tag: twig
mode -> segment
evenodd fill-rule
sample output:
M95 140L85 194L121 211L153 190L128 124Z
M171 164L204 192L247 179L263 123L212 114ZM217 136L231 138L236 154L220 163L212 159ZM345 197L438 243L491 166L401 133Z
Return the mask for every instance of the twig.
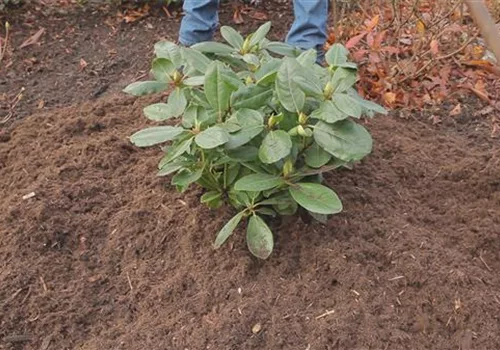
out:
M480 259L487 269L488 270L491 272L493 271L490 266L486 263L481 254L479 256Z
M43 288L46 293L48 290L47 286L42 276L39 277L39 278Z
M5 24L5 28L6 32L4 42L5 40L5 44L4 45L0 45L0 63L1 63L3 59L7 49L9 37L9 32L10 26L9 22L6 22Z
M336 312L334 311L336 310L327 310L326 312L322 314L315 317L315 319L320 319L330 315Z
M128 271L127 273L127 278L129 286L131 291L133 291L133 288L131 280Z

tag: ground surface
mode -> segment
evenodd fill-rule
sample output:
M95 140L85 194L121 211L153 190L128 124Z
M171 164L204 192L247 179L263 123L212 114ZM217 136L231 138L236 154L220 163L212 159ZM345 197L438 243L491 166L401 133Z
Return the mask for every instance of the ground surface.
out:
M367 125L375 140L375 152L352 170L327 175L328 182L344 200L345 212L332 218L327 225L306 225L299 220L275 225L276 249L269 261L262 262L250 257L240 231L220 251L210 249L215 233L232 214L225 208L212 212L199 204L200 191L194 187L183 195L166 186L169 180L156 178L153 172L160 156L159 150L138 150L129 144L126 137L148 124L140 113L147 100L121 96L120 89L148 68L151 45L164 34L174 40L178 22L156 16L131 25L106 26L107 16L70 11L57 17L39 17L31 23L18 19L23 32L13 34L17 46L41 26L47 29L41 45L15 51L10 69L0 75L1 92L9 95L24 86L27 91L10 122L1 127L0 148L0 349L181 349L322 349L463 349L497 350L500 346L500 143L491 138L487 121L471 116L477 102L471 101L461 115L433 126L426 116L416 115L407 120L390 117L377 118ZM284 14L274 35L280 38L291 19L287 11L276 6L269 17ZM80 57L89 64L80 72ZM256 323L262 328L257 334L251 332ZM22 200L31 191L36 196ZM228 9L221 19L231 17ZM40 99L46 103L38 110Z

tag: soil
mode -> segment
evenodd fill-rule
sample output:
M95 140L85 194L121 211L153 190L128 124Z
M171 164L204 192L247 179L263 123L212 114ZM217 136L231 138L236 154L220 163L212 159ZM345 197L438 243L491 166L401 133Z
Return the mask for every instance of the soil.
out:
M226 207L213 212L198 203L202 191L194 186L182 195L169 186L169 179L154 176L160 153L158 149L137 150L126 138L148 124L141 109L157 97L137 99L119 94L119 89L150 64L144 57L161 31L178 29L175 22L155 16L112 33L100 24L104 18L70 12L63 17L92 39L78 42L74 49L86 50L85 61L102 63L125 62L95 75L86 70L78 72L79 56L63 55L65 45L58 42L53 31L67 26L43 17L40 23L48 29L43 46L30 48L44 65L52 66L54 71L23 71L20 61L31 54L15 52L10 77L3 78L10 91L37 80L9 124L0 133L0 349L86 349L181 349L259 349L338 350L429 349L495 350L500 348L500 142L490 137L488 122L472 115L477 101L464 102L462 114L434 126L425 115L415 115L406 120L394 117L379 117L366 124L375 141L374 153L352 169L326 175L327 183L343 198L345 210L324 225L293 220L271 223L275 236L275 250L268 261L256 260L247 250L242 229L217 251L210 247L217 231L233 213ZM102 78L109 83L108 91L90 101L89 95ZM120 52L113 59L106 55L105 45ZM67 34L65 43L85 39ZM48 101L43 109L36 109L39 98ZM154 30L148 33L146 23L154 23Z

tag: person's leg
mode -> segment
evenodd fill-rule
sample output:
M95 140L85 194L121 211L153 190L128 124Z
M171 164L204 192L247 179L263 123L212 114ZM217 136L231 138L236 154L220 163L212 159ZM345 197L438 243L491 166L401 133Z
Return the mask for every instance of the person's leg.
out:
M190 46L203 41L209 41L213 39L213 35L218 23L218 12L219 0L184 0L183 6L184 14L181 24L179 34L179 41L181 45Z
M324 55L323 50L323 46L326 42L327 34L328 4L329 0L293 0L295 17L294 22L287 36L286 41L291 45L296 46L302 49L309 49L314 48L318 50L318 61L322 60Z

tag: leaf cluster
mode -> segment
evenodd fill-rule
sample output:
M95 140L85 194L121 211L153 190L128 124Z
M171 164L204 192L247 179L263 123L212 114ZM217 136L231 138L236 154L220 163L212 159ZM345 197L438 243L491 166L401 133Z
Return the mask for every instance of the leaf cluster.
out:
M158 176L172 175L171 183L182 193L194 182L206 189L200 201L213 209L228 203L239 211L218 233L214 245L220 248L244 218L248 218L246 241L251 254L263 259L269 257L273 248L273 235L262 216L293 215L301 206L317 219L324 222L327 215L339 213L342 209L342 203L335 192L322 184L322 173L359 161L372 151L372 138L366 129L356 121L363 116L372 116L377 113L387 113L379 105L361 98L353 87L357 77L357 66L348 61L348 52L342 45L336 44L326 53L327 68L316 64L316 50L302 51L281 42L272 42L265 38L272 25L268 22L245 38L231 27L221 27L221 34L227 43L205 42L186 48L165 41L157 43L151 71L154 80L136 82L128 86L124 91L135 96L170 91L167 101L150 105L144 108L144 115L152 121L168 124L143 129L130 137L135 146L147 147L161 144L164 155L158 166Z

